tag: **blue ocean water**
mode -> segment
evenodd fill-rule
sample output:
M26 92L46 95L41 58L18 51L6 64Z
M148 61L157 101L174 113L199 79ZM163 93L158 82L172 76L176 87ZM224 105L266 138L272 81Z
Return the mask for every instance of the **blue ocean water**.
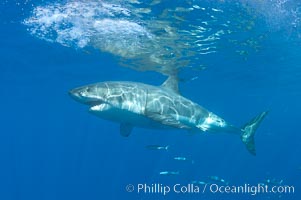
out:
M15 0L0 2L1 43L0 86L1 129L0 134L0 199L75 199L265 199L300 199L301 159L301 138L299 129L301 89L301 28L301 9L299 1L246 1L145 1L141 3L134 1L114 1L114 5L106 10L111 2L97 1L72 1ZM237 126L241 126L262 111L269 110L269 114L262 123L255 136L257 153L255 157L249 154L238 137L230 134L193 134L178 130L161 131L135 128L129 138L120 137L118 124L100 119L88 113L86 107L72 100L67 91L76 87L101 81L133 81L159 85L166 79L165 75L176 69L179 71L181 94L196 102ZM213 193L208 190L204 193L170 193L165 196L161 193L137 192L138 184L160 184L171 187L176 184L186 185L195 180L212 183L211 175L228 181L230 186L247 184L254 185L272 180L272 186L294 186L294 193L260 193L255 195L232 193ZM170 145L169 151L150 151L146 145ZM161 171L177 171L180 175L160 176ZM188 162L173 160L175 156L188 157ZM129 183L135 187L133 193L125 190ZM110 20L108 24L101 25L103 18ZM91 14L91 8L102 8ZM202 191L205 185L199 185Z

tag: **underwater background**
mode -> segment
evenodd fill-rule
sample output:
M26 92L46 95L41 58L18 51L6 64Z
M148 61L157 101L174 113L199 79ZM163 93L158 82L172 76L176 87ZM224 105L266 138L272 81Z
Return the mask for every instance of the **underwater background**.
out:
M301 137L300 133L301 93L301 3L297 0L201 0L174 1L170 0L127 1L73 0L54 1L46 0L3 0L0 4L0 56L1 60L0 69L0 200L17 199L39 200L70 199L255 199L300 199L301 161ZM120 137L118 124L98 118L88 113L86 107L72 100L68 94L69 89L101 81L132 81L155 85L161 85L169 74L179 73L181 94L227 120L238 127L242 126L259 113L266 110L270 112L257 131L255 138L257 156L251 156L238 137L230 134L193 134L179 130L169 130L163 131L135 128L128 138ZM150 193L126 192L126 186L131 183L135 187L139 184L186 185L193 182L199 182L235 185L251 184L285 185L294 186L294 193L225 194L208 192L202 193L171 193L167 195ZM169 146L168 150L149 150L148 145ZM165 172L180 172L173 175L161 175ZM173 159L176 157L186 157L186 161Z

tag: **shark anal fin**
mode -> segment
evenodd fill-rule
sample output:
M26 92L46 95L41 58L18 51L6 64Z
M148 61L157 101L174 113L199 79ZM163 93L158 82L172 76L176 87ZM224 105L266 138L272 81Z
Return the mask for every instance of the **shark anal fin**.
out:
M125 137L127 137L131 134L133 127L131 124L127 123L121 123L120 126L120 134Z

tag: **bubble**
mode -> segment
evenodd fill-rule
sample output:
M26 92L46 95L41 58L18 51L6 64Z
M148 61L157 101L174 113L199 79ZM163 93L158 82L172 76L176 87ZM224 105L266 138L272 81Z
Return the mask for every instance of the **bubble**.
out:
M118 57L123 66L127 66L139 70L148 70L157 71L164 74L170 74L179 68L185 67L194 60L197 61L195 55L202 56L217 52L216 43L224 35L230 32L226 26L219 25L218 23L225 24L224 20L219 21L219 15L224 12L219 8L207 9L197 9L202 7L195 4L171 5L170 8L158 10L154 13L152 7L158 5L151 2L147 3L134 1L112 1L108 2L96 0L82 1L69 1L66 3L54 3L35 7L30 17L24 20L24 24L28 27L28 31L34 36L49 42L58 43L64 46L76 48L81 48L92 47L101 51L112 54ZM187 24L187 18L196 15L201 17L194 19Z

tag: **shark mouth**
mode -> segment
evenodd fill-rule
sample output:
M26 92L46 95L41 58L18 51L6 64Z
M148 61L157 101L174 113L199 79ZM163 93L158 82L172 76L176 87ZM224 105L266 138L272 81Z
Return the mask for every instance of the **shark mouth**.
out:
M111 108L112 107L108 104L104 103L101 103L90 107L89 111L92 112L99 112L107 110Z
M97 106L104 104L105 104L105 102L101 100L92 100L94 101L90 101L89 100L88 105L92 107L90 108Z

